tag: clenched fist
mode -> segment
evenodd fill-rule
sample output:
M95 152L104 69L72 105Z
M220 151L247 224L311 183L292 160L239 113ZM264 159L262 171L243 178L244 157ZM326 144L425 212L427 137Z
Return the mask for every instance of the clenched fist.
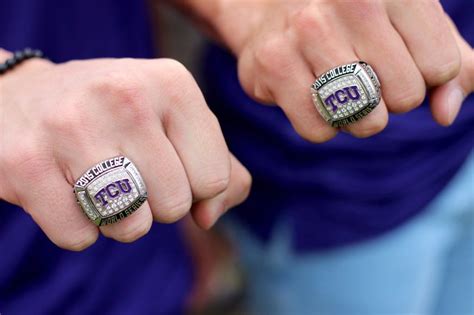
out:
M316 77L337 66L361 60L370 64L378 74L382 88L382 102L368 116L344 128L357 137L367 137L381 131L387 124L389 111L397 113L410 111L421 104L427 92L432 89L434 94L430 104L434 118L443 125L450 125L455 118L465 96L472 91L474 73L472 48L460 37L438 1L432 0L368 0L356 1L334 0L309 0L305 1L271 0L244 1L240 0L216 0L203 2L198 0L174 0L185 6L192 6L210 25L222 42L228 46L238 58L240 82L249 95L264 103L274 103L281 107L298 133L306 139L316 142L322 142L330 139L337 133L337 129L330 127L315 110L309 90Z
M44 60L30 60L0 78L0 198L23 207L33 218L52 241L62 248L80 251L94 243L100 233L126 243L145 235L155 220L168 223L177 221L193 208L195 221L203 227L210 227L225 210L246 198L250 184L250 176L244 167L229 153L217 120L208 108L198 87L189 72L177 62L169 60L100 59L102 60L76 61L56 65ZM85 170L101 161L119 155L128 156L139 169L148 189L148 200L133 214L117 223L98 228L84 215L76 202L71 186Z

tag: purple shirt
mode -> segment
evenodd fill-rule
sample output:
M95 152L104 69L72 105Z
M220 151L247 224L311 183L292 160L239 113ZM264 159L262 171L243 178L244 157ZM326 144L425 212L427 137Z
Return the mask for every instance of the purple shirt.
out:
M471 95L466 101L454 125L448 128L437 125L433 120L427 100L417 109L402 115L390 115L389 125L382 133L367 139L357 139L341 132L335 139L323 144L310 144L296 134L283 113L278 107L260 106L245 95L238 82L235 59L217 47L210 47L205 70L206 94L209 103L219 118L231 151L248 167L254 178L252 190L248 200L232 212L262 240L268 239L276 222L283 218L289 222L293 231L293 245L300 251L328 249L377 236L398 226L420 213L446 185L464 162L474 145L474 99ZM474 1L452 0L443 2L445 8L469 43L474 45Z
M191 283L192 274L190 261L176 225L163 225L155 224L147 236L131 244L123 244L101 237L96 244L83 252L77 253L62 250L51 243L27 214L21 209L0 201L0 314L22 314L180 314ZM30 47L42 49L48 57L57 62L73 59L100 57L152 57L153 53L147 12L143 1L117 0L0 0L0 47L12 50Z

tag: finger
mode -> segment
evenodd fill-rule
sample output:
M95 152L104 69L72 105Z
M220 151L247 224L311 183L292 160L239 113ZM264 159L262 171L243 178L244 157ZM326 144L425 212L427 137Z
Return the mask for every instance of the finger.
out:
M253 93L262 98L271 97L265 101L277 103L284 112L297 133L307 140L320 143L332 138L337 134L337 130L331 127L318 113L312 101L310 87L315 78L301 55L286 37L282 35L268 41L260 43L258 47L244 52L239 62L239 73L244 86L248 93ZM258 80L249 76L254 73L254 67L259 69Z
M74 150L74 152L82 152L82 154L73 154L71 149L71 155L67 157L67 164L74 179L77 180L86 170L100 162L109 158L123 154L134 162L141 172L141 159L129 151L125 152L121 152L117 149L112 149L119 146L112 143L105 143L101 144L99 140L94 147L82 147L82 149ZM106 236L121 242L132 242L148 233L153 221L151 211L147 202L145 202L135 212L119 221L109 225L100 226L100 231ZM146 185L148 185L145 178L144 180ZM82 146L79 144L78 149Z
M381 83L381 87L384 101L389 111L394 112L406 112L411 110L420 105L424 101L426 88L424 80L403 40L391 24L388 16L384 13L369 11L370 19L361 19L358 23L358 28L352 31L356 54L373 66L377 73ZM385 124L387 121L386 116L384 116ZM357 22L348 20L348 23ZM377 24L377 29L372 26ZM367 10L372 7L368 6Z
M436 88L431 92L430 99L432 114L436 122L443 126L448 126L453 123L461 108L461 106L467 94L464 89L461 81L458 77L445 84Z
M353 135L359 138L365 138L375 134L379 132L385 128L388 123L388 113L387 108L383 99L381 99L379 105L372 110L367 116L347 126L343 127L343 129L349 132Z
M450 19L448 19L450 28L454 35L461 52L462 64L461 70L458 76L452 80L432 90L430 100L432 113L435 120L440 124L444 126L448 126L453 123L457 115L466 96L470 94L474 89L474 51L464 39L463 39Z
M153 218L151 210L148 202L145 202L133 214L126 218L114 223L109 225L101 226L100 229L103 235L121 242L128 243L132 242L140 238L148 233L151 227L153 222Z
M297 32L296 36L299 40L299 44L302 48L302 52L311 68L314 73L321 74L336 66L352 62L360 59L356 54L352 46L348 44L348 41L328 28L318 17L318 11L311 12L310 8L296 20ZM356 137L368 137L381 131L386 125L388 120L388 116L384 101L382 100L375 110L358 122L344 128ZM318 42L318 45L312 45L307 43ZM367 56L362 54L362 60Z
M424 0L419 0L415 1L409 0L401 1L387 1L387 11L394 26L403 38L425 81L428 86L436 86L444 83L454 78L459 72L461 63L460 54L454 38L449 29L442 6L438 1Z
M132 158L136 156L136 164L146 184L148 193L148 200L154 219L160 222L167 223L172 223L178 220L188 213L192 204L192 195L189 182L184 168L178 155L163 131L159 130L153 125L145 126L137 129L137 138L141 141L132 141L127 143L127 151ZM160 123L157 117L155 125Z
M72 185L64 177L61 170L55 164L47 166L43 165L33 165L23 170L25 176L19 175L19 179L22 179L23 184L28 183L28 191L23 191L19 190L21 195L22 205L53 243L62 248L75 251L80 251L90 246L97 240L99 233L98 228L87 218L78 205L72 191ZM35 166L42 167L35 170Z
M159 98L158 102L168 102L174 106L168 106L166 111L161 113L165 131L167 136L177 153L185 169L194 200L208 199L217 195L227 187L230 175L230 162L228 149L218 121L214 114L210 111L198 86L192 76L183 66L176 62L171 62L168 66L178 68L172 73L177 73L176 78L162 78L163 67L160 67L156 76L158 80L166 80L165 86L170 86L169 91L175 89L174 93L168 93L173 96L167 99ZM176 87L186 86L186 89Z
M251 176L244 166L233 156L231 156L231 176L229 185L225 191L213 198L201 201L193 205L192 214L195 221L202 229L210 229L220 217L229 209L243 202L247 197L249 193L251 185Z

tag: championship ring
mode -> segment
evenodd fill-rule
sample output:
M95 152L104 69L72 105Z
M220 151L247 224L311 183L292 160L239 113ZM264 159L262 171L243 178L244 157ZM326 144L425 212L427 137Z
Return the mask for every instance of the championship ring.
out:
M127 158L123 156L119 156L101 162L87 170L75 183L74 190L77 200L82 209L89 219L99 226L114 223L130 215L140 207L147 200L147 193L144 181L135 165Z
M380 83L372 67L363 61L359 61L353 63L347 64L331 69L317 78L311 88L313 101L320 115L334 127L341 127L357 121L370 113L379 103L381 98Z

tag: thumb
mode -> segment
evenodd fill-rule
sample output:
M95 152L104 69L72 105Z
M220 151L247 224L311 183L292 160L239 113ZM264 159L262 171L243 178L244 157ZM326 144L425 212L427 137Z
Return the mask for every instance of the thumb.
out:
M460 51L462 63L461 71L457 77L450 81L440 86L433 89L431 93L431 110L435 121L444 126L448 126L452 124L457 116L464 100L474 89L474 51L466 41L461 37L454 24L448 17L448 20L458 45Z

